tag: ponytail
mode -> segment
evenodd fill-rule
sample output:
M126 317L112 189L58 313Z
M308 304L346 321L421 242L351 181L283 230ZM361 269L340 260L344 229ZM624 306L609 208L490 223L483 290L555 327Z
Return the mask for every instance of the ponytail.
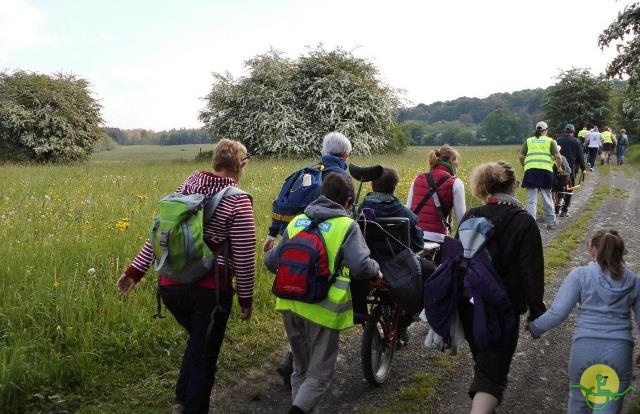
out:
M430 151L428 155L428 163L431 169L437 165L438 161L443 161L449 163L454 159L459 159L459 154L457 150L450 146L445 144L439 148Z
M619 280L623 277L624 271L623 265L625 262L623 257L626 252L624 241L616 230L608 230L610 231L599 230L594 236L591 241L591 246L595 248L597 252L596 257L596 261L604 271L609 271L614 280Z

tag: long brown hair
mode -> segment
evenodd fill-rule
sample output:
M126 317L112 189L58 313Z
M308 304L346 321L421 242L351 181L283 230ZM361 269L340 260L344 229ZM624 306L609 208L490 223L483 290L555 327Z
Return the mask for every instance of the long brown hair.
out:
M625 243L616 230L600 230L592 237L590 245L597 250L596 260L603 270L610 272L613 279L618 280L622 278L624 272L623 265L625 262L623 257L626 253Z

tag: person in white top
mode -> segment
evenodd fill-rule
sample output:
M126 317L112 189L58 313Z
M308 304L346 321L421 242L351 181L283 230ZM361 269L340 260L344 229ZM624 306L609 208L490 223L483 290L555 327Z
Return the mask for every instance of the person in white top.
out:
M596 161L599 148L602 146L602 139L597 126L594 126L587 134L585 141L588 148L588 166L592 172L595 165L595 161Z

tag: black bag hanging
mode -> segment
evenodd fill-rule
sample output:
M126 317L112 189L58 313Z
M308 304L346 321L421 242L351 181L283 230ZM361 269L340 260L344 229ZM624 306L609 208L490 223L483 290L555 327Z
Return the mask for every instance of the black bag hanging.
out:
M410 315L419 312L423 309L423 285L421 268L420 263L416 255L409 249L405 249L400 252L392 259L383 262L382 266L382 270L385 280L389 286L389 293L392 300L406 310Z

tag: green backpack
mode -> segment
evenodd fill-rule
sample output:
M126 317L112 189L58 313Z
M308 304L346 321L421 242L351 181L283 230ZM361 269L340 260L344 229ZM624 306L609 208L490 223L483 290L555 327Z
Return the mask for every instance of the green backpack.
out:
M204 230L204 224L210 220L222 199L233 195L248 194L234 186L227 186L212 196L206 196L198 193L186 195L174 192L164 197L159 204L159 216L154 218L150 236L150 240L155 256L155 270L160 274L182 283L192 283L205 277L217 261L217 255L208 247L203 238Z

